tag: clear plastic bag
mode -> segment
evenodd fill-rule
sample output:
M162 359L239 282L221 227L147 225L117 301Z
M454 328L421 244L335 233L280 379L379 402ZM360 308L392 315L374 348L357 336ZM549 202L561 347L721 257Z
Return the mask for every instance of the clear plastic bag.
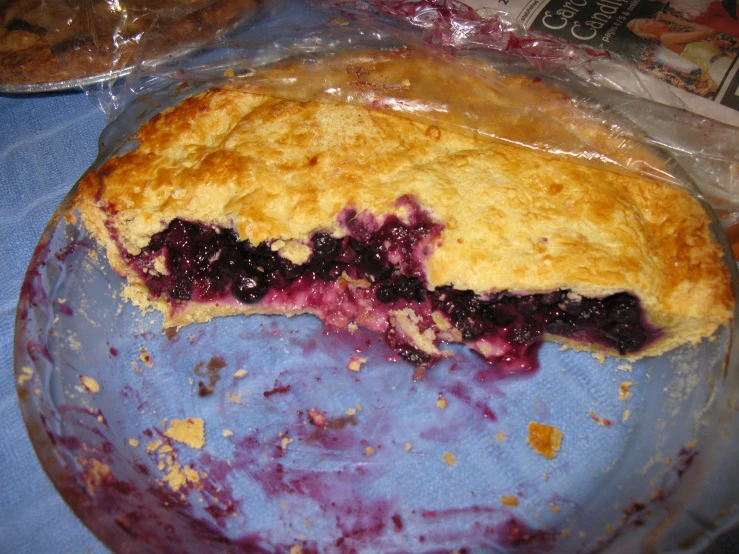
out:
M406 19L421 28L417 30L394 17L388 17L368 3L336 2L332 6L287 2L272 6L272 13L256 26L249 25L225 39L190 51L187 56L162 58L145 42L138 51L143 61L125 82L89 90L111 120L134 98L175 82L204 87L217 81L220 85L257 87L297 99L320 97L371 105L466 132L473 133L624 172L635 173L681 185L696 186L716 210L723 225L728 228L739 220L739 129L687 112L588 81L588 64L603 54L530 34L502 20L495 25L454 3L419 3ZM409 80L389 52L405 47L408 56L424 57L425 68ZM297 81L290 77L281 83L266 82L277 74L260 70L288 62L301 67L302 75ZM367 83L347 78L347 66L359 64L367 74ZM381 64L355 53L367 48L386 50ZM410 4L403 2L394 5L394 13Z

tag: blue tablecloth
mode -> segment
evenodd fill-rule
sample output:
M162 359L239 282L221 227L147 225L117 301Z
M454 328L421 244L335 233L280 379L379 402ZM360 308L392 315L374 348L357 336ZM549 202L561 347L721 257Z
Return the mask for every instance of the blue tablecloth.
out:
M13 334L16 306L22 280L34 248L55 208L96 156L98 136L105 124L103 114L81 92L31 96L0 96L0 259L2 263L2 278L0 282L0 352L2 363L0 386L3 393L0 399L0 450L0 552L57 554L104 553L109 552L77 519L53 487L37 460L20 414L12 369Z

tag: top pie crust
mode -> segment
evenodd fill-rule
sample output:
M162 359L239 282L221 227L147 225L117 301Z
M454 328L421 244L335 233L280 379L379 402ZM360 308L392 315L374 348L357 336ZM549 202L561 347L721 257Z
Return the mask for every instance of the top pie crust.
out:
M367 107L323 101L298 101L244 91L215 88L191 98L151 119L138 133L139 147L87 174L80 184L73 205L95 237L106 245L113 268L129 277L129 293L140 305L160 308L168 325L180 325L230 313L259 311L259 307L194 303L174 312L164 299L149 299L138 276L127 267L117 247L136 254L175 217L230 228L253 244L279 239L299 248L317 230L340 236L346 233L337 220L347 207L376 214L407 215L397 199L410 195L444 227L426 264L428 289L448 285L481 293L501 291L525 294L563 289L594 298L625 291L638 297L649 322L664 331L661 337L630 358L659 354L685 342L697 342L731 321L734 302L730 277L723 254L710 229L710 220L701 205L683 188L576 163L554 155L463 134ZM559 108L580 110L562 99Z

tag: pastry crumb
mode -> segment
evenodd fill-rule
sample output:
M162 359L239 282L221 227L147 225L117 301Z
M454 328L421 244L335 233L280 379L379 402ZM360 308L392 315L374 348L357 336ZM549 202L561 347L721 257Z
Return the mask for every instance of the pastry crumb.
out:
M233 436L233 431L229 429L223 429L222 434L222 436L227 437Z
M504 495L506 496L501 496L500 499L501 503L506 506L514 507L519 505L519 501L517 497L514 495Z
M526 441L534 450L538 454L542 455L550 459L556 457L556 452L560 450L561 444L563 437L563 433L556 427L531 421L528 426L529 435Z
M630 416L630 409L629 411L628 409L623 412L622 421L624 423L625 423L629 420Z
M356 409L352 408L349 408L345 410L346 415L347 415L351 416L356 415Z
M201 449L205 444L204 421L200 418L188 418L183 420L172 419L168 428L164 431L164 435L176 441L195 449Z
M405 451L410 451L412 449L412 445L409 441L407 444L406 442L404 447Z
M436 406L441 409L445 409L447 406L448 402L446 398L442 397L439 397L436 402Z
M371 446L367 446L365 450L365 452L367 456L371 456L374 454L374 450Z
M612 423L611 420L604 418L599 417L599 416L592 411L590 411L588 415L592 419L597 422L598 426L610 427Z
M234 77L235 74L234 73L233 69L232 69L228 68L230 69L225 70L223 74L224 77L229 78Z
M325 415L315 408L310 408L308 411L308 416L311 423L317 426L322 427L326 425L326 420Z
M170 467L168 473L163 477L163 481L168 484L168 485L173 492L177 492L188 483L197 483L200 479L199 474L191 466L182 467L180 463L173 463Z
M129 445L134 448L138 447L140 443L139 442L138 440L134 438L130 438L128 442Z
M560 511L560 507L555 503L554 502L550 502L549 505L550 510L554 513L556 513Z
M350 358L346 368L351 371L355 372L359 372L364 364L367 362L367 358L360 357L356 355L352 355Z
M79 379L86 391L90 393L96 393L100 391L100 386L98 382L94 378L85 376L80 376Z
M617 369L621 371L629 372L633 372L633 367L630 363L626 363L617 366Z
M358 325L354 322L350 322L347 327L349 332L352 334L354 334L358 329Z
M286 437L281 438L281 445L283 452L287 450L288 445L292 443L293 441L294 440Z
M228 402L234 404L239 404L241 401L242 397L242 393L240 392L236 393L226 392L225 396Z
M618 401L625 401L630 399L633 397L633 393L629 390L638 383L630 381L625 381L620 383L619 390Z
M247 370L242 368L235 372L234 377L238 379L240 379L244 377L248 374L248 371Z
M499 431L496 435L496 441L499 442L503 441L504 440L506 436L504 432L503 431Z
M456 458L454 454L450 452L446 452L446 453L442 455L442 460L452 467L456 467L457 463Z
M152 368L154 366L153 365L150 354L147 352L145 348L141 348L140 351L140 358L148 368Z
M149 442L146 446L146 450L147 452L151 452L155 451L162 445L162 441L160 440L156 440Z
M27 366L23 366L21 369L21 373L17 379L17 384L22 385L32 378L33 374L33 370Z

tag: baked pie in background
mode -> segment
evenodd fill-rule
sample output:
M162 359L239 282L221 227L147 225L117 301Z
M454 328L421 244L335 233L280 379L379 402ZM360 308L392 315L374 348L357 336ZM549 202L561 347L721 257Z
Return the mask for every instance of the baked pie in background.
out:
M0 5L0 86L16 86L53 83L99 76L105 77L107 73L130 68L142 55L148 59L174 52L179 48L206 42L216 38L257 11L259 0L223 0L201 1L179 0L132 0L119 3L109 3L102 0L87 3L45 2L38 0L1 0Z

